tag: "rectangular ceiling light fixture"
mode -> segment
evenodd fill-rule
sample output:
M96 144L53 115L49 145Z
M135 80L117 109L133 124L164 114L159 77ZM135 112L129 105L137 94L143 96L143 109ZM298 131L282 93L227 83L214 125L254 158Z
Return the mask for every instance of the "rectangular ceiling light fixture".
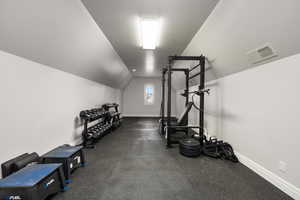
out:
M149 19L141 19L140 24L141 37L142 41L141 40L143 49L148 49L153 50L157 47L158 43L160 29L159 31L159 20Z

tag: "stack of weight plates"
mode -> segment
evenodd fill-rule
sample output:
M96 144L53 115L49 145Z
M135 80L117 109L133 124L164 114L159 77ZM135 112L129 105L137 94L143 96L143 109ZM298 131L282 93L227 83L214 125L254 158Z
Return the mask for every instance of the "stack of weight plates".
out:
M189 157L196 157L200 156L201 152L201 147L200 142L192 138L186 138L188 139L184 139L179 142L179 150L182 155Z

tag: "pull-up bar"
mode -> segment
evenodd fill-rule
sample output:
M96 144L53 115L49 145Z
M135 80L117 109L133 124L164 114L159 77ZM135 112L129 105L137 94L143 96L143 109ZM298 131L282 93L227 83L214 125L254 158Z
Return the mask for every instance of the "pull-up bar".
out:
M188 69L184 68L172 68L171 71L179 71L188 72ZM167 68L163 68L163 72L165 73L169 70Z
M173 68L170 70L175 71L181 71L185 72L185 71L189 72L189 73L201 65L199 64L190 69L182 68ZM203 72L199 72L195 74L194 74L188 78L190 80L196 77L202 73L205 73ZM163 72L165 73L169 70L167 68L163 68ZM208 67L204 69L206 70L205 71L210 69L212 67Z
M169 56L169 61L180 60L193 61L191 60L198 61L199 61L203 59L204 58L206 57L202 56L178 56L174 55L176 56Z

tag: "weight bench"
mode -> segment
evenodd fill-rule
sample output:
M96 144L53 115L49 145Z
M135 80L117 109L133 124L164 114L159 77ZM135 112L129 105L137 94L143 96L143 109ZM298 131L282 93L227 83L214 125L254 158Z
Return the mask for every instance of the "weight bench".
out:
M85 157L83 151L83 146L76 146L62 145L64 146L60 146L41 156L41 162L45 164L52 163L61 163L64 173L66 179L66 183L70 183L71 181L70 177L72 172L76 169L80 167L85 166Z
M17 157L7 161L1 165L2 173L2 178L4 178L17 171L16 167L15 166L15 162L16 162L25 158L30 154L27 153L25 153L19 156L17 156Z
M171 127L166 131L168 131L168 135L172 138L170 142L178 144L180 139L181 140L184 137L188 135L188 128L186 127L184 127L188 125L188 114L190 111L193 105L193 102L189 102L182 113L178 119L172 119L170 125ZM165 121L164 127L167 127L167 121ZM184 133L185 135L180 134L180 133Z

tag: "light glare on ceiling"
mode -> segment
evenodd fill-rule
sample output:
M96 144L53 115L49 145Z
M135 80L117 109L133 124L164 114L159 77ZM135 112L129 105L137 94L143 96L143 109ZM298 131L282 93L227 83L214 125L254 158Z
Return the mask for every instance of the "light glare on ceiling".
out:
M154 59L154 55L153 51L147 51L146 54L146 72L148 73L152 73L154 69L155 60Z
M153 50L157 47L158 43L160 28L159 24L159 20L149 19L141 19L140 24L140 30L141 34L142 44L143 49L148 49Z

